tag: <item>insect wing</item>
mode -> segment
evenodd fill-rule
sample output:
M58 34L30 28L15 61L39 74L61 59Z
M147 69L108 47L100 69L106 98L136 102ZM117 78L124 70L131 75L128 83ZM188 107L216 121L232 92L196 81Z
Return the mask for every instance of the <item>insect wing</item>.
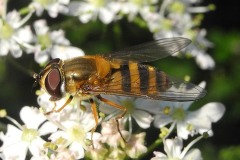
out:
M194 101L203 98L206 94L206 90L205 90L199 86L196 85L191 83L175 79L177 78L168 77L169 81L170 79L171 87L167 89L168 90L161 92L159 92L155 95L150 95L149 97L153 99L156 99L168 101L180 101L178 102L185 101Z
M154 99L156 100L175 101L194 101L201 98L205 96L206 92L204 89L191 83L186 82L172 78L168 76L163 72L154 70L151 72L145 69L149 66L142 65L138 69L141 74L129 73L129 69L126 66L128 65L122 65L126 68L122 68L121 71L118 71L113 74L111 80L103 86L99 87L91 87L90 93L95 94L107 94L112 95L131 96Z
M109 55L106 55L106 58L112 59L113 61L117 59L121 59L122 64L129 62L127 61L145 62L149 62L164 58L168 56L178 52L182 49L189 45L192 42L189 39L180 37L176 37L172 38L166 38L157 40L150 42L145 43L128 48L121 51L115 52Z

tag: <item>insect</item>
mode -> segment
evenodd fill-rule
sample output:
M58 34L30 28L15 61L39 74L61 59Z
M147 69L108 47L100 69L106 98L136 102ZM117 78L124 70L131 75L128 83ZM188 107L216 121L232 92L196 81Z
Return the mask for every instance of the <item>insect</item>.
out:
M148 65L142 64L140 63L154 61L168 56L180 51L192 42L188 39L180 37L176 37L174 38L169 38L161 39L146 43L134 46L124 50L110 54L90 56L85 56L74 58L68 60L54 59L50 61L40 73L34 75L35 83L39 83L41 87L51 95L50 101L56 101L64 97L67 92L71 96L62 107L58 109L53 108L48 114L52 112L60 112L66 105L70 103L73 97L78 97L82 100L89 100L91 103L91 107L95 120L97 126L98 123L98 116L96 106L93 100L93 96L107 104L123 111L117 118L118 119L124 116L127 111L125 107L117 104L101 97L101 94L105 94L123 96L131 96L144 98L148 98L156 100L175 101L193 101L203 97L206 93L205 90L191 83L187 83L183 81L176 80L167 75L166 73Z

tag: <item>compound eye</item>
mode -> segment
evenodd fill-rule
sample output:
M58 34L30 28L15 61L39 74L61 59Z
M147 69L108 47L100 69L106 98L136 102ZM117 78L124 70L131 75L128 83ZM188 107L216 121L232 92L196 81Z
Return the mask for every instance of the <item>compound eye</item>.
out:
M56 100L62 98L61 89L61 77L60 73L58 69L52 69L48 74L45 80L45 86L48 93L52 96L51 98Z

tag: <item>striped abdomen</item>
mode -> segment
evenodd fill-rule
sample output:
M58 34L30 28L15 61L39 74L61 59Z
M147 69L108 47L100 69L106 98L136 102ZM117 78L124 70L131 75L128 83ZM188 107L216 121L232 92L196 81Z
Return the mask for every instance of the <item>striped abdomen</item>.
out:
M160 92L166 91L170 86L171 88L169 80L164 72L160 71L158 71L153 67L147 65L143 65L135 62L129 62L129 64L127 65L121 65L119 69L113 70L113 73L111 79L113 80L109 83L108 88L110 90L117 90L118 92L122 92L124 95L124 92L129 93L133 95L152 95L157 94Z

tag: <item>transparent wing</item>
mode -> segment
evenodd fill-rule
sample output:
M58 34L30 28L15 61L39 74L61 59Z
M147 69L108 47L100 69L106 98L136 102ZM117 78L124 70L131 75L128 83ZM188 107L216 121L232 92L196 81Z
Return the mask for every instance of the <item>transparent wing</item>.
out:
M182 49L189 45L192 42L189 39L180 37L175 37L173 38L167 38L156 40L154 41L141 44L125 49L121 51L115 52L106 56L106 58L112 59L113 61L117 59L120 59L122 63L127 63L128 61L147 62L158 60L178 52Z
M88 91L93 94L106 94L110 95L129 96L139 97L153 99L157 100L172 101L194 101L199 99L205 96L206 92L204 89L191 83L186 82L179 80L177 80L168 76L167 75L168 83L167 85L165 80L157 80L156 84L149 84L149 82L154 80L155 82L156 78L152 79L151 78L147 79L146 77L140 77L146 75L142 74L137 79L137 75L131 75L130 79L131 78L134 78L135 80L131 82L131 84L130 85L123 82L124 81L122 77L117 75L111 79L111 81L103 86L99 87L90 87L88 88L92 88ZM127 88L129 87L129 90L123 89L124 87ZM150 85L142 85L144 84L148 84ZM163 72L158 72L161 73Z

